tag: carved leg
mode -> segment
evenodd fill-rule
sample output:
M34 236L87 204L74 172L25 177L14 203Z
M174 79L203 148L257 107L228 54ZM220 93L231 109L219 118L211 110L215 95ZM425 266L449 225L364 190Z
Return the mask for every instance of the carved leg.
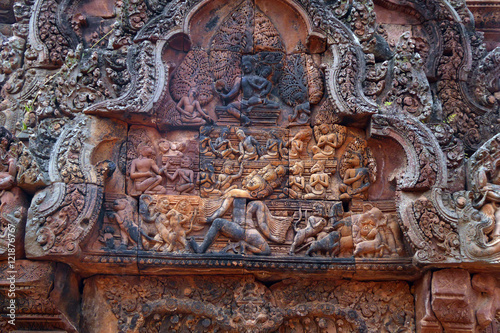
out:
M236 241L240 241L244 239L245 235L245 231L242 227L237 224L221 218L216 218L212 224L205 237L201 245L197 247L197 245L193 238L190 239L190 245L193 250L197 253L205 253L206 251L212 244L220 233L227 237L231 239Z
M191 192L195 187L196 186L192 183L188 183L186 184L178 185L176 186L176 190L181 194L185 194Z
M166 192L166 190L160 185L162 181L162 177L158 175L156 177L148 179L150 181L152 181L152 184L147 187L144 191L145 194L165 194Z

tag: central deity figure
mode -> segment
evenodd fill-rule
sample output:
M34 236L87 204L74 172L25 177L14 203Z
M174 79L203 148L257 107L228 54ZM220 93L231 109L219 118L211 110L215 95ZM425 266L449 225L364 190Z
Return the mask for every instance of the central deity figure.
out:
M274 109L278 108L278 105L269 101L267 97L272 88L272 83L266 78L269 76L270 72L269 68L264 68L261 72L261 76L253 74L255 69L253 56L248 55L242 56L242 68L243 74L241 78L237 78L231 90L227 93L223 93L222 89L218 89L220 95L224 102L230 101L236 98L241 88L242 92L242 96L240 100L232 102L226 106L227 112L236 118L241 120L243 126L248 126L251 124L251 120L243 113L249 113L255 106L263 107L269 109Z

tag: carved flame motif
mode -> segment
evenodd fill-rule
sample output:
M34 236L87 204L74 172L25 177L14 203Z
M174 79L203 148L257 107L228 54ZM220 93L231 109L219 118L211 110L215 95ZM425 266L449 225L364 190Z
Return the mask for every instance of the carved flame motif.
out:
M254 13L253 4L249 1L247 1L226 18L213 37L211 44L211 50L220 51L229 51L243 53L249 53L253 51L253 34L252 34L254 23Z
M208 55L204 50L198 49L194 49L187 54L180 66L175 73L170 86L170 91L175 101L179 101L182 97L188 96L190 88L194 88L198 91L198 95L197 99L201 105L205 105L211 101L213 97L212 88L212 79L210 73L210 65Z
M233 86L236 78L241 75L241 57L240 53L229 51L222 51L212 50L210 53L210 67L213 75L216 82L221 82L218 84L223 84L225 88Z
M280 94L286 104L293 106L306 102L308 98L307 79L305 69L305 58L303 54L291 55L287 58L285 67L279 84Z
M277 30L269 18L259 11L255 12L255 29L253 38L254 42L254 47L255 51L280 51L285 52L284 46Z

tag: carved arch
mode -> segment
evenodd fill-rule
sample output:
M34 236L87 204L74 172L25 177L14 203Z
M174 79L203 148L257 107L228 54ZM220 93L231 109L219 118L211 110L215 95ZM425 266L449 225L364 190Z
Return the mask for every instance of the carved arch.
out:
M158 122L154 115L156 109L155 104L165 103L161 97L168 84L168 78L171 71L170 65L162 62L162 55L164 49L173 38L182 34L186 36L186 41L190 41L189 34L191 30L189 21L199 9L206 5L210 1L173 1L166 6L162 14L151 20L142 28L134 39L135 43L128 55L128 67L132 77L132 83L128 92L117 99L101 102L87 108L84 112L91 114L98 114L102 116L120 118L132 123L153 124ZM320 43L324 39L328 45L328 51L334 59L326 70L327 84L330 100L335 107L335 112L349 116L366 116L377 112L377 106L365 97L361 88L361 82L364 76L364 54L358 41L351 29L338 19L329 7L325 8L319 1L302 2L282 1L299 14L308 30L307 40L311 43Z

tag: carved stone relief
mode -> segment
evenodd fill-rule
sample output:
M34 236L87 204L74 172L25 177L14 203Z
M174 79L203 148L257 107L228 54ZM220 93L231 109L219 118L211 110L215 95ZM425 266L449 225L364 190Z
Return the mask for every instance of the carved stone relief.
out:
M500 50L483 46L483 36L474 29L473 16L462 1L340 0L244 0L102 1L18 0L1 2L0 8L0 81L0 181L0 267L14 252L17 259L50 260L59 264L21 261L19 272L40 268L39 278L26 279L35 286L22 300L21 315L35 313L39 321L55 315L53 322L32 326L22 317L20 329L58 330L92 332L237 331L302 331L325 332L347 331L488 332L498 330L498 268L500 257L500 177L499 96ZM68 303L61 302L61 276L71 270L83 277L86 284L70 283L77 304L83 289L83 311L67 314ZM6 284L2 270L0 285L2 294ZM410 282L365 282L400 279ZM0 320L1 331L13 329ZM415 284L416 304L409 290Z
M159 332L163 330L218 331L271 331L276 330L291 331L296 329L326 332L338 330L352 331L357 330L377 330L382 324L389 330L414 330L413 298L406 283L402 282L357 282L340 281L330 284L313 280L308 281L288 280L275 284L269 288L252 277L235 276L233 277L199 277L160 279L154 279L150 277L95 277L89 280L84 290L84 299L95 299L83 304L83 312L87 318L94 317L95 321L85 321L86 332L106 332L96 323L107 322L112 331L139 331L144 329L150 332Z

